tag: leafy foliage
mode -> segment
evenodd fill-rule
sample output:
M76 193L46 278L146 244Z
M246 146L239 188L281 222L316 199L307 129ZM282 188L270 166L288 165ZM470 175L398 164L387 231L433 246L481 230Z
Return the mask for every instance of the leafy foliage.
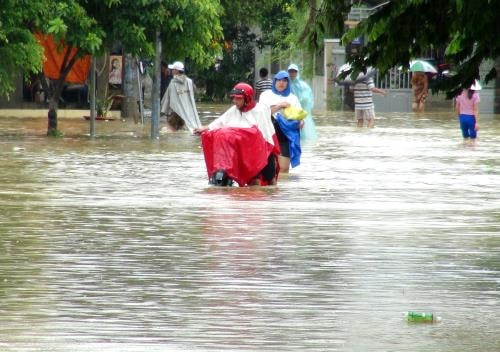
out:
M161 30L161 39L164 44L163 49L167 59L185 61L185 57L203 66L207 66L215 61L216 56L221 52L220 40L222 36L222 28L220 24L219 17L222 10L217 0L114 0L100 1L89 1L87 9L97 20L106 32L106 42L108 47L116 42L120 42L127 52L145 58L152 58L154 54L154 41L157 29Z
M58 102L66 76L77 58L89 54L99 54L116 42L120 42L128 53L139 55L143 57L153 57L156 31L160 29L162 34L161 38L169 56L181 59L188 57L200 65L207 66L214 62L216 57L221 51L222 29L218 18L222 9L218 0L16 0L3 0L0 7L0 73L0 95L13 90L11 73L23 70L40 72L43 52L31 33L36 30L53 35L56 42L78 50L74 58L67 56L60 70L61 75L50 98L49 109L49 136L57 127L57 116Z
M206 88L204 99L219 101L226 100L227 92L238 82L244 81L253 84L255 48L261 48L270 44L273 48L273 59L278 60L284 56L289 60L290 44L287 36L296 29L291 27L291 18L295 12L294 0L278 0L258 1L236 0L221 0L221 5L225 11L220 19L223 29L222 54L219 58L218 69L213 66L207 69L196 67L195 80Z
M14 90L14 75L21 70L37 72L41 71L41 62L43 55L43 51L38 44L30 29L30 25L34 26L37 22L37 16L43 13L44 5L41 1L29 7L30 1L20 0L2 0L0 7L0 95L7 95Z
M315 59L315 55L322 50L324 38L340 37L344 32L344 19L350 9L351 1L349 0L335 2L319 0L281 0L273 3L266 11L262 20L263 37L259 42L262 45L271 45L273 49L272 60L281 62L302 61L304 66L301 72L302 76L311 76ZM301 58L296 57L298 53L303 54Z
M70 46L78 49L77 58L89 54L95 54L103 51L103 40L105 33L102 27L98 25L97 20L90 15L82 5L75 0L66 0L64 1L55 2L51 5L51 9L57 16L53 17L48 20L48 27L45 28L45 32L53 35L56 40L60 40Z
M286 0L278 0L269 4L264 10L261 21L262 37L259 43L260 46L267 45L271 45L275 51L287 50L289 48L289 44L286 39L287 35L293 30L291 19L295 10L294 1Z
M348 0L325 1L321 0L296 0L298 10L303 13L308 13L308 18L301 29L297 38L298 42L304 43L306 48L310 50L316 50L322 47L324 38L329 38L340 37L344 32L344 20L349 12L352 1Z
M463 87L468 87L479 74L479 67L485 59L497 59L500 55L498 15L500 11L500 2L484 0L472 1L460 1L448 0L438 1L412 0L410 1L392 1L346 34L343 39L344 43L348 43L358 36L364 36L367 40L366 45L353 60L357 70L364 65L376 67L383 72L394 66L408 66L410 60L420 56L425 50L444 48L444 60L452 66L456 74L434 86L434 90L445 90L452 96ZM485 80L496 78L497 72L493 66Z
M227 97L228 91L238 82L246 81L252 84L252 75L255 55L254 46L256 36L245 26L233 27L230 32L226 26L227 34L223 54L217 65L214 65L207 69L198 70L195 74L195 80L199 85L203 84L205 88L205 92L202 99L209 101L224 101Z

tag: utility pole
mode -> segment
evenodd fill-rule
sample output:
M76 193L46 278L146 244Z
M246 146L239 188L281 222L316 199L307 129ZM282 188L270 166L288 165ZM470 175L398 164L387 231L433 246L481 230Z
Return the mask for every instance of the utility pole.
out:
M153 82L152 101L151 130L151 139L159 139L159 128L160 106L160 95L161 73L161 63L162 45L161 41L160 32L157 28L156 35L155 51L154 72Z
M96 59L93 55L91 59L90 78L90 129L89 133L91 138L95 138L96 133L95 129L96 119Z

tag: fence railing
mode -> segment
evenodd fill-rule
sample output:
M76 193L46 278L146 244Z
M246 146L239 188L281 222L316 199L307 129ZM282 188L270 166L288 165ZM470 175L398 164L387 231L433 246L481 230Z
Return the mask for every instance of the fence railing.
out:
M377 72L375 79L375 83L377 87L385 89L411 89L411 83L410 72L406 71L406 73L398 68L392 68L384 76L380 76Z
M377 11L382 7L386 5L389 1L388 1L371 8L363 7L359 7L353 6L350 11L348 15L348 20L353 21L359 21L363 20L367 18L373 13Z
M372 13L372 9L367 8L353 7L352 7L348 15L348 20L355 21L360 21L369 17Z

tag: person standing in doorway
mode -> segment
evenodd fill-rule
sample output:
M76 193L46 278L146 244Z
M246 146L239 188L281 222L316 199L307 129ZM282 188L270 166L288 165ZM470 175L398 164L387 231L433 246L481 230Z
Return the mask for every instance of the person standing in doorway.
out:
M477 92L482 88L477 80L467 89L463 90L461 94L456 99L456 110L459 120L463 138L466 143L475 143L477 136L477 132L479 129L479 108L480 98Z
M355 114L357 121L357 127L363 127L365 120L368 128L373 128L375 123L375 115L373 99L373 93L385 95L385 91L376 87L375 86L373 79L369 74L368 76L366 66L358 77L354 86L354 96ZM363 75L369 77L362 80Z
M259 70L259 75L260 79L256 82L255 87L255 100L258 101L260 96L263 91L272 89L272 80L268 78L268 69L264 67Z
M288 72L290 77L291 87L291 92L297 96L303 109L307 112L307 116L304 120L304 125L300 132L301 140L316 140L317 138L316 130L314 121L312 117L312 112L314 105L314 99L313 92L310 86L304 81L300 79L298 66L295 64L290 64L288 68Z
M194 95L194 86L192 80L184 74L184 66L182 62L177 61L167 67L172 71L172 78L161 101L161 113L167 115L167 126L171 132L186 128L192 132L197 128L202 127L197 110Z

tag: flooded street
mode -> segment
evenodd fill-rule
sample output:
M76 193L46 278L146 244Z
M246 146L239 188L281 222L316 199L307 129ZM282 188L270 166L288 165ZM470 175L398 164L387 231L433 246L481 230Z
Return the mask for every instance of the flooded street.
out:
M89 122L78 118L58 121L65 138L47 139L45 119L0 118L0 352L233 351L500 351L500 116L482 116L477 146L464 146L458 124L452 112L417 114L379 113L374 130L354 128L353 113L331 112L315 116L319 141L303 146L302 164L280 179L276 188L210 188L198 137L186 133L162 134L159 141L149 140L150 126L118 121L96 122L97 139L88 138ZM433 312L443 320L434 324L407 324L402 316L406 311ZM202 122L207 123L228 106L200 106Z

